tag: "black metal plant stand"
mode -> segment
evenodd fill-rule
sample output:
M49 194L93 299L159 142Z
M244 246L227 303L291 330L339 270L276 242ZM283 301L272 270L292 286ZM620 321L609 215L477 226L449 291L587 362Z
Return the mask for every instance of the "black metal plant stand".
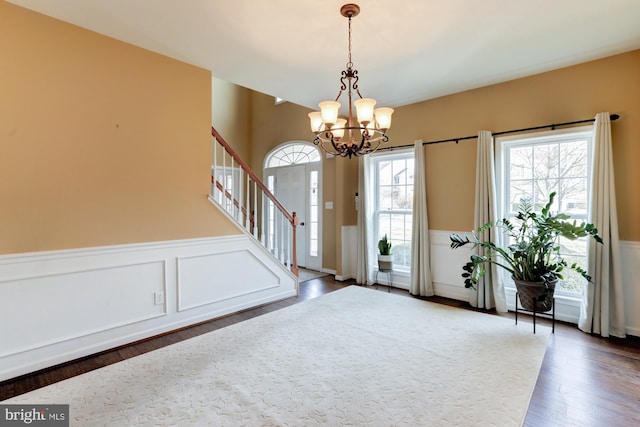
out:
M534 310L529 310L522 308L518 308L519 295L516 291L515 308L515 324L519 323L518 322L518 312L521 311L531 313L533 313L533 332L535 335L536 329L536 316L541 316L552 320L552 333L556 332L555 331L555 297L553 297L551 313L549 315L549 311L543 312L538 312L534 309L537 307L535 296L533 299L533 304Z
M388 277L388 291L390 294L390 287L392 286L393 280L393 269L377 269L375 279L376 289L378 289L378 274L382 272L383 273L387 273Z

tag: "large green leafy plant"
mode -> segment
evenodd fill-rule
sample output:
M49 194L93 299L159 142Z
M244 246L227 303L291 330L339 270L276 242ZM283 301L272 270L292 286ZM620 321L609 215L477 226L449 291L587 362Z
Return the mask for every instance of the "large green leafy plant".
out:
M546 284L563 278L562 273L566 267L573 269L590 282L591 278L586 271L576 263L569 265L560 255L559 236L571 240L591 236L599 243L603 243L596 227L592 224L583 222L579 224L568 221L569 215L561 213L552 213L551 208L556 193L552 192L549 200L540 213L536 213L530 200L522 200L517 214L514 220L502 219L495 224L488 223L478 229L478 233L493 227L503 228L509 236L510 244L503 248L489 241L480 241L477 233L473 230L471 240L466 233L462 235L454 233L450 235L451 248L455 249L469 244L473 249L480 247L485 249L484 255L472 254L469 261L464 266L462 276L465 280L465 288L475 288L477 282L486 272L487 264L494 264L508 271L514 279L531 282L542 282Z

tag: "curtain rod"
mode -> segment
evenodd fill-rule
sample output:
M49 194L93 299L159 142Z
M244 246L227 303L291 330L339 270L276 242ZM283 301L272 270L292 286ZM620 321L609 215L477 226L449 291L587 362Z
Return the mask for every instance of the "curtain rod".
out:
M505 131L491 133L495 136L543 129L550 128L553 130L557 127L567 126L586 123L594 122L596 118L582 120L569 122L539 126ZM449 142L457 142L464 140L475 139L479 136L477 135L470 136L423 142L423 145L435 144ZM380 148L376 151L383 151L413 147L414 143L409 145L406 145ZM621 117L617 114L611 114L610 118L613 122Z

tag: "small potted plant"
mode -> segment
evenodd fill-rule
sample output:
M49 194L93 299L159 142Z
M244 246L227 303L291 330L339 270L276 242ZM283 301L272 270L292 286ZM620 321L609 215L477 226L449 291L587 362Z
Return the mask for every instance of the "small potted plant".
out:
M466 288L475 288L475 284L486 272L486 264L494 264L508 271L514 280L522 307L527 310L548 311L552 308L555 286L558 280L563 278L562 272L565 267L573 269L588 281L592 280L586 271L576 263L569 265L560 255L559 237L574 240L578 238L590 236L599 243L603 243L594 224L584 222L580 223L566 221L571 217L562 213L551 213L551 207L556 193L552 192L548 201L540 213L536 213L531 202L527 200L522 200L517 214L513 222L503 219L495 224L488 223L477 230L481 232L495 226L505 229L510 239L504 248L488 241L480 241L476 232L472 232L472 240L467 234L461 235L454 233L450 235L451 248L455 249L470 244L473 249L480 247L485 249L484 255L473 254L463 268Z
M391 243L388 239L386 234L378 241L378 248L379 252L378 257L378 265L379 271L388 271L392 270L393 262L391 251Z

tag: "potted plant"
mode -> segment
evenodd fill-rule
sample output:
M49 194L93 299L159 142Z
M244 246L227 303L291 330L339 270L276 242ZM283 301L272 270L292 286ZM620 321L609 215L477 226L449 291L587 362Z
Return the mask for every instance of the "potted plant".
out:
M480 241L476 232L472 233L472 240L467 234L461 235L454 233L450 235L451 248L455 249L471 243L473 249L480 247L485 249L485 255L473 254L463 268L466 288L474 288L479 278L485 274L487 264L494 264L504 269L510 273L516 285L522 307L527 310L548 311L552 308L555 286L558 280L563 278L562 272L566 266L573 269L588 281L592 281L586 270L575 263L569 265L560 255L559 236L572 240L583 237L590 236L599 243L603 243L594 224L583 222L577 225L576 221L568 222L569 216L562 213L551 213L551 208L556 192L550 194L549 200L540 213L534 212L532 203L528 200L522 200L514 222L503 219L494 224L488 223L477 230L481 232L495 226L505 229L510 239L505 248L488 241Z
M378 257L378 265L379 271L388 271L392 270L393 259L391 253L391 243L388 239L386 234L378 241L378 248L379 252Z

